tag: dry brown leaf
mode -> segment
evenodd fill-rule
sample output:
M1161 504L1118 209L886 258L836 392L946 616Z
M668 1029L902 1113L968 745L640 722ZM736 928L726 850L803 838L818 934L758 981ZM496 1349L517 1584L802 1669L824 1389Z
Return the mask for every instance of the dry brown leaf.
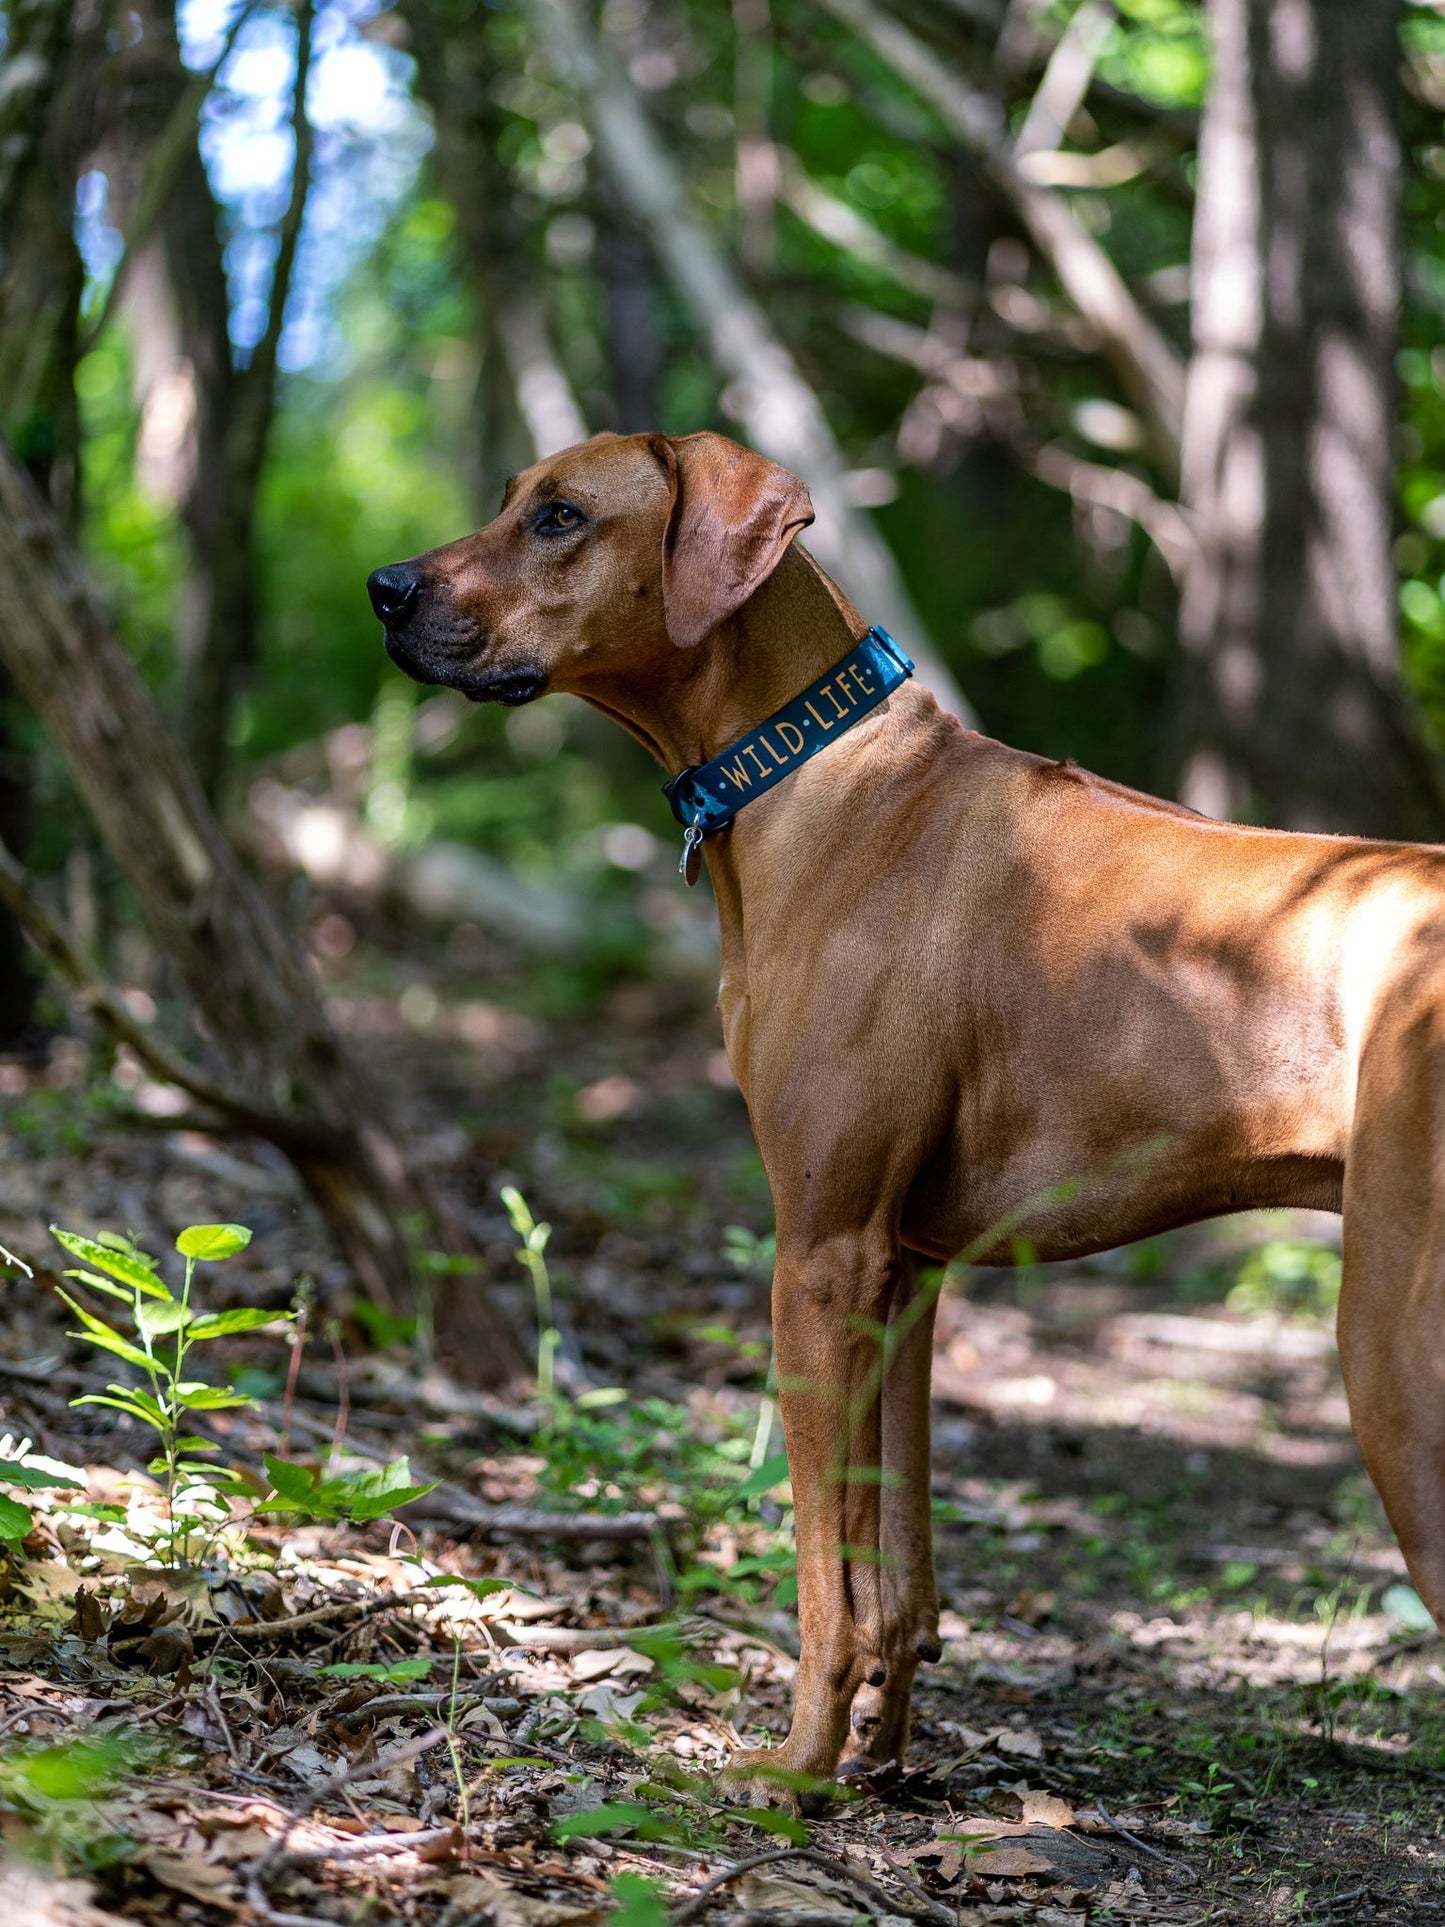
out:
M982 1842L970 1855L970 1865L973 1870L982 1874L986 1880L1019 1878L1051 1874L1055 1871L1051 1862L1041 1854L1022 1844L1008 1843L986 1847Z
M616 1670L623 1657L623 1648L613 1648L578 1652L571 1662L571 1672L577 1681L587 1683L600 1679Z
M469 1875L447 1884L449 1903L442 1927L473 1927L479 1919L487 1922L489 1927L579 1927L602 1919L605 1911L594 1905L577 1906L537 1899L509 1886L490 1875ZM610 1899L606 1912L613 1910Z
M996 1735L995 1744L997 1751L1005 1756L1041 1760L1045 1751L1041 1737L1031 1727L1019 1730L1002 1730Z
M172 1852L161 1848L148 1848L135 1855L135 1863L144 1867L161 1885L204 1903L214 1905L238 1897L236 1883L228 1867L220 1860L203 1858L198 1854Z
M821 1910L837 1912L840 1921L853 1921L860 1910L857 1892L852 1887L830 1879L819 1870L816 1878L811 1870L793 1875L768 1871L750 1874L735 1883L737 1898L746 1911L766 1914L817 1913Z
M1021 1802L1023 1822L1061 1829L1074 1826L1076 1818L1075 1811L1066 1801L1053 1793L1020 1785L1014 1789Z

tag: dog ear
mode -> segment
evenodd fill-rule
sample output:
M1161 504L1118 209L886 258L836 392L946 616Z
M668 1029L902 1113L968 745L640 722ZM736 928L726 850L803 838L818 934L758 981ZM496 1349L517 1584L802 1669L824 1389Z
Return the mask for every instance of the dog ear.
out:
M807 485L787 470L723 436L708 432L681 438L653 437L653 452L668 478L672 496L662 555L662 591L665 623L672 641L683 648L698 644L719 623L739 609L776 567L793 535L815 519Z

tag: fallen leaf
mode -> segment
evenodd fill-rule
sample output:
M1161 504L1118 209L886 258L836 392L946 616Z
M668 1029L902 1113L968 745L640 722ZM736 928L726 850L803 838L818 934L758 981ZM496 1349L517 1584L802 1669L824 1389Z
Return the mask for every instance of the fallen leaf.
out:
M584 1683L597 1680L616 1670L624 1655L621 1648L580 1651L572 1660L571 1669L575 1679Z
M493 1927L582 1927L582 1923L600 1921L605 1915L595 1904L580 1907L533 1898L505 1885L490 1875L471 1875L447 1884L449 1904L441 1927L472 1927L480 1918ZM607 1912L613 1910L610 1897Z
M1075 1811L1065 1800L1047 1791L1021 1786L1014 1789L1021 1801L1023 1822L1055 1828L1065 1828L1073 1826L1076 1820Z
M1002 1730L995 1736L995 1745L998 1752L1006 1756L1042 1760L1044 1753L1044 1745L1040 1736L1031 1727L1018 1730Z

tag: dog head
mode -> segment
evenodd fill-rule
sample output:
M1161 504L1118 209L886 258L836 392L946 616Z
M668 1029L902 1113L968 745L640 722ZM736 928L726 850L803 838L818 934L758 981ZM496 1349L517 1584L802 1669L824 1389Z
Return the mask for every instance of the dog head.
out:
M453 686L473 699L521 705L551 689L578 690L662 669L676 650L694 648L743 605L774 570L793 536L814 518L806 486L788 471L718 434L599 436L534 465L509 481L499 515L478 533L370 575L367 586L393 662L418 681Z

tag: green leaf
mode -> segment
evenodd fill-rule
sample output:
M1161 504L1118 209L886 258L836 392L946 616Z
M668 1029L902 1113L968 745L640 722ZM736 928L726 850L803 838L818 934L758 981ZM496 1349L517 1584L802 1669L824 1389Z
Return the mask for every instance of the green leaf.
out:
M195 1317L189 1329L189 1337L194 1342L256 1329L282 1321L289 1322L295 1314L252 1307Z
M736 1489L733 1496L740 1499L763 1496L787 1479L789 1475L787 1452L780 1452L769 1457L752 1472Z
M25 1490L56 1489L72 1490L84 1484L84 1474L74 1470L71 1476L62 1477L24 1461L0 1460L0 1482Z
M764 1832L783 1837L793 1844L804 1845L808 1843L808 1830L802 1822L779 1809L758 1807L741 1810L729 1810L728 1817L755 1827Z
M425 1585L432 1588L463 1587L480 1600L499 1592L514 1590L521 1591L526 1589L514 1586L512 1581L493 1577L473 1578L449 1574L437 1574L427 1579Z
M430 1659L415 1655L389 1664L370 1662L341 1662L330 1664L319 1669L320 1676L344 1678L363 1677L379 1681L404 1683L428 1677L432 1669Z
M92 1404L119 1410L139 1419L163 1434L167 1428L163 1421L159 1421L144 1409L130 1395L110 1396L99 1394L82 1394L70 1402L75 1406Z
M265 1468L276 1493L295 1504L303 1505L315 1496L318 1483L316 1475L306 1467L287 1462L267 1452L264 1456Z
M186 1227L176 1239L176 1250L192 1260L212 1262L227 1258L245 1249L251 1241L252 1233L248 1228L234 1223L206 1224Z
M254 1403L248 1395L196 1382L189 1382L175 1386L176 1404L190 1410L219 1410L249 1407Z
M91 1289L112 1296L129 1306L134 1303L134 1293L97 1274L83 1270L71 1268L61 1273L64 1277L82 1282Z
M0 1494L0 1539L12 1543L20 1542L32 1530L33 1516L29 1509L12 1499Z
M1431 1612L1413 1588L1401 1582L1390 1585L1382 1594L1381 1605L1384 1612L1410 1631L1433 1631L1435 1623Z
M597 1807L566 1815L556 1822L552 1829L552 1837L560 1843L576 1838L587 1838L616 1833L634 1832L643 1838L672 1837L676 1830L659 1821L653 1810L645 1806L626 1803L608 1803Z
M601 1387L581 1394L573 1401L575 1410L584 1411L599 1409L626 1402L630 1395L624 1387Z
M190 1322L193 1316L189 1308L178 1301L171 1300L163 1302L149 1302L138 1305L135 1311L135 1321L139 1329L152 1339L179 1330Z
M648 1877L631 1873L623 1873L613 1877L608 1884L619 1905L608 1917L608 1927L667 1927L668 1915L662 1884Z
M358 1523L367 1523L388 1515L401 1507L425 1496L436 1489L440 1481L432 1481L425 1484L406 1486L353 1501L346 1508L346 1516Z
M144 1259L130 1248L114 1248L74 1233L64 1231L52 1225L51 1233L69 1253L123 1284L130 1285L147 1297L168 1298L172 1295L164 1282Z
M239 1473L230 1468L187 1457L181 1457L176 1460L177 1470L192 1476L199 1482L214 1486L226 1485L240 1486L246 1483Z
M66 1294L60 1293L61 1297L86 1327L85 1331L66 1334L83 1340L112 1353L145 1371L153 1369L153 1362L144 1351L122 1338L109 1325L89 1312Z

